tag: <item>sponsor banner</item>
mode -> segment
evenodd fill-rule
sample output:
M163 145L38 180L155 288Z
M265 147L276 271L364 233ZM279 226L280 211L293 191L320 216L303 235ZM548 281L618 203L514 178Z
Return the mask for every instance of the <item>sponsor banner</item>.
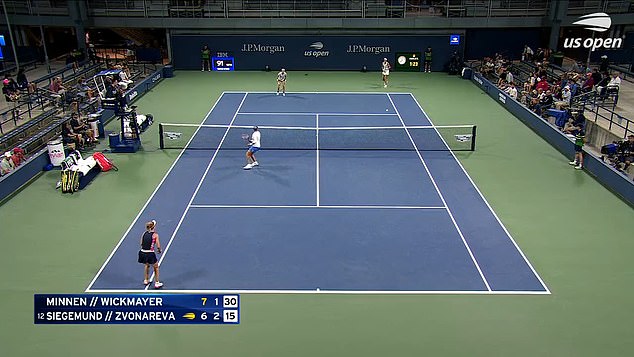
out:
M148 77L147 77L142 81L137 84L126 93L127 104L133 103L136 99L140 98L143 94L153 88L157 84L159 83L162 78L162 68Z
M484 84L479 74L475 74L473 77L475 82L479 84L480 87L483 87Z
M450 34L405 36L346 36L324 35L271 36L215 35L172 35L172 55L174 66L178 69L198 69L200 65L199 53L202 45L207 44L214 53L230 53L235 59L235 70L263 70L267 65L273 70L284 68L290 70L360 70L365 66L368 71L380 71L380 66L383 58L388 58L392 63L395 52L421 52L429 46L433 49L432 71L443 71L455 50L462 54L464 41L458 46L450 45L447 40Z

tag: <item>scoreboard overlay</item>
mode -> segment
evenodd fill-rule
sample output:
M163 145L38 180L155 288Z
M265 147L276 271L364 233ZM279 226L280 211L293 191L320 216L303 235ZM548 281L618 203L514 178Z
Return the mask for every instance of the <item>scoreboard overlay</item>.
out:
M235 294L230 295L208 294L35 294L34 299L34 324L239 324L240 318L240 296Z

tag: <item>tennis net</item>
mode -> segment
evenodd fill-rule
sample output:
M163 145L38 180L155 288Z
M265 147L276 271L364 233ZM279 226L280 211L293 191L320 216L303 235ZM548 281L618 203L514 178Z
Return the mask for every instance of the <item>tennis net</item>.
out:
M415 126L353 127L296 127L260 126L262 150L389 150L412 151L475 151L476 125L454 125L452 126ZM247 144L243 137L248 136L253 132L253 126L204 125L159 123L160 149L186 149L201 150L246 150Z

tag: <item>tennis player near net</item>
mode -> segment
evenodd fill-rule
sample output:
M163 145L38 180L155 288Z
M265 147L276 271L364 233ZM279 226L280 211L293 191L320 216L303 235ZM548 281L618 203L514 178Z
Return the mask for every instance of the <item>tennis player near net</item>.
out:
M260 142L261 140L261 135L257 126L253 126L253 132L249 140L248 145L249 147L246 153L247 164L243 167L246 171L256 166L260 166L255 156L255 152L259 151L261 146Z
M277 79L277 92L276 96L280 94L280 90L282 90L282 95L285 96L286 84L287 74L284 68L283 67L279 73L278 72Z

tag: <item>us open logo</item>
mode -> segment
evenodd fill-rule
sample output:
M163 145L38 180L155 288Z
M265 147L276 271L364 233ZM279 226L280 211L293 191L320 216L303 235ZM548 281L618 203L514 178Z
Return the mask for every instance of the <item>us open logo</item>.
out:
M472 140L472 135L470 134L466 134L462 135L454 135L456 141L461 142L468 142Z
M608 49L614 49L622 47L623 38L566 38L564 41L564 48L578 48L582 47L594 51L599 48ZM573 22L573 25L583 26L586 29L595 32L605 32L611 27L611 19L607 13L594 13L582 16L577 21Z
M325 57L329 56L330 52L326 50L323 50L324 46L325 45L321 42L315 42L308 46L313 50L307 50L304 52L304 56L307 57Z
M177 140L181 137L182 133L176 132L165 132L164 134L167 139L170 140Z

